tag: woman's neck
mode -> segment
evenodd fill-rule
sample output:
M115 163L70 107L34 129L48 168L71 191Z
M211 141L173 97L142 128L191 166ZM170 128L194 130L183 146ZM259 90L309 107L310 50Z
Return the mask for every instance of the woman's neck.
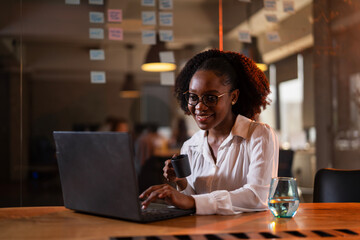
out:
M229 119L222 124L221 127L209 129L207 133L209 139L210 137L211 141L212 142L220 142L220 143L228 136L234 125L236 118L237 117L233 114L232 114L230 119Z

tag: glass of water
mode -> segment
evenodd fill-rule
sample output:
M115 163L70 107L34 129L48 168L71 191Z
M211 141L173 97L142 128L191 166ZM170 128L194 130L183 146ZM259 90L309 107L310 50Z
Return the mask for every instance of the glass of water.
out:
M271 180L270 190L268 202L268 206L274 216L278 218L289 218L293 217L296 213L300 202L298 194L296 179L289 177L276 177Z

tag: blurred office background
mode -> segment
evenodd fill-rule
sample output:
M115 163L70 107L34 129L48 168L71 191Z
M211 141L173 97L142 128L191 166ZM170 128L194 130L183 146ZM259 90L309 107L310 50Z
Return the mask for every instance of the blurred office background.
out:
M219 48L219 8L223 14L223 49L244 53L266 66L265 72L270 82L272 103L258 118L276 129L281 143L281 174L297 177L302 194L302 201L311 201L314 174L318 168L329 167L351 169L360 168L360 45L360 1L316 0L192 0L154 1L156 6L145 6L153 1L131 0L107 0L101 1L79 0L8 0L0 2L0 207L50 205L63 205L52 131L126 131L131 133L135 142L143 151L137 163L138 174L145 171L155 175L143 177L157 182L161 180L161 163L174 153L178 152L183 141L197 131L197 127L190 117L183 115L173 96L173 78L194 54L210 48ZM141 67L153 45L145 44L143 35L145 30L163 30L172 31L173 41L158 41L174 58L177 69L164 73L143 71ZM161 13L170 14L173 23L160 22L158 18L155 25L145 25L144 11L157 16ZM103 13L104 23L97 23L99 15L89 17L91 12ZM115 17L109 20L109 10L115 10ZM94 29L104 31L91 34ZM115 30L115 34L109 37L110 32ZM120 22L115 18L121 15Z

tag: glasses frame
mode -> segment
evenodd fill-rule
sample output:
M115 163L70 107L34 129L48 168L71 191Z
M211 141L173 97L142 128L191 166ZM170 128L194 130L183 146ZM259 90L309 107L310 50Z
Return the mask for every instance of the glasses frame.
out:
M221 93L220 95L210 94L205 94L201 96L196 95L198 94L192 93L190 94L195 94L198 98L198 99L195 105L190 103L189 104L189 99L186 98L186 94L191 93L188 91L184 92L183 94L185 98L185 99L189 105L194 106L194 107L201 102L206 106L209 107L213 107L217 105L218 103L218 99L228 93L232 93L230 92ZM206 96L210 96L208 95L212 96L216 96L217 97L216 102L214 105L209 106L205 103L203 99L205 95Z

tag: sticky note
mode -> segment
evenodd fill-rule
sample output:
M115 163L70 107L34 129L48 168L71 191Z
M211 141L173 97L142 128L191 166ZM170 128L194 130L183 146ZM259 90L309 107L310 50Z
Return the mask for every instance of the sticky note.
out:
M108 22L122 22L122 10L120 9L108 9Z
M251 36L249 31L247 30L239 30L238 33L238 38L240 42L249 43L251 43Z
M292 0L284 0L283 3L283 11L286 12L295 12L294 3L294 1Z
M160 30L159 33L160 41L167 42L172 42L174 41L173 30Z
M145 44L149 44L153 45L156 44L156 34L154 30L143 30L142 33L142 43Z
M89 4L94 5L103 5L104 4L104 0L89 0Z
M280 42L281 40L278 32L270 32L266 33L266 34L268 41L273 42Z
M175 73L173 72L161 72L160 75L160 81L161 85L164 85L171 86L175 85Z
M142 0L141 3L142 6L152 7L155 6L155 0Z
M274 22L272 23L277 22L278 22L278 19L276 14L266 14L265 17L268 22Z
M92 39L104 39L104 29L102 28L89 28L89 38Z
M106 76L104 71L91 71L90 78L91 76L91 83L96 84L101 84L106 83Z
M264 0L264 9L267 10L272 11L276 11L277 9L277 7L276 0Z
M123 40L123 29L121 28L109 28L108 31L108 36L109 40Z
M79 5L80 4L80 0L65 0L65 4L74 5Z
M159 57L161 62L171 63L175 63L174 52L172 51L163 51L159 52Z
M173 13L171 12L160 12L159 14L159 18L160 26L173 26Z
M91 49L89 52L90 56L90 60L105 60L105 55L104 50L100 49Z
M104 13L102 12L89 12L89 15L90 23L104 23Z
M156 25L156 16L155 11L142 11L142 24L145 25Z
M159 0L159 9L163 9L161 10L168 9L173 9L173 1L171 0Z

